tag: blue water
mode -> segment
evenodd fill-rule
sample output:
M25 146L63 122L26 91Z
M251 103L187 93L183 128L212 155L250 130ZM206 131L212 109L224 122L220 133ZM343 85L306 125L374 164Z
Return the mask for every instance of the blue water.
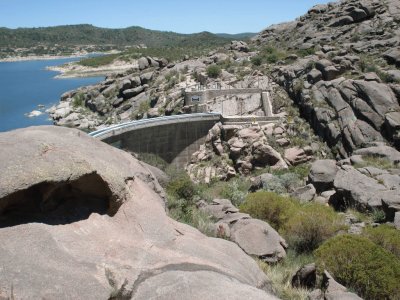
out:
M28 118L25 114L38 109L38 104L45 105L46 109L59 102L60 97L64 92L78 88L78 87L97 83L103 79L102 77L64 79L55 79L57 72L45 70L45 66L51 66L60 65L70 61L79 60L78 58L70 58L66 59L13 62L0 62L0 132L20 128L37 125L53 124L46 112L39 117Z

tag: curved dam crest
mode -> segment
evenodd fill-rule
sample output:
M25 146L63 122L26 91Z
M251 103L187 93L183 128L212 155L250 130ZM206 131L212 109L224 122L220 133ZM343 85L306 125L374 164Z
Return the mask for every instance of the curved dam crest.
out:
M221 121L221 115L218 113L201 113L194 114L171 116L140 120L113 126L90 133L90 135L116 147L137 153L150 153L158 155L168 163L181 167L185 165L189 161L192 154L200 149L200 145L204 143L209 130L217 123Z
M179 167L183 167L190 161L192 154L199 150L201 145L204 144L207 135L209 131L216 123L221 122L224 124L250 124L254 122L263 124L278 121L279 117L224 117L219 113L198 113L192 114L178 115L139 120L112 126L92 132L90 135L118 148L138 153L151 153L159 156L168 163Z

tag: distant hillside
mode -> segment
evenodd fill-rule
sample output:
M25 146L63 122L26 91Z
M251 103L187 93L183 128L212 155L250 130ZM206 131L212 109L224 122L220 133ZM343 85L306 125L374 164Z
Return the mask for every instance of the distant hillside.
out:
M246 33L231 34L221 33L217 33L215 34L216 36L232 40L235 39L240 40L244 40L249 39L254 37L259 33L244 32Z
M83 25L72 25L51 27L35 28L20 28L16 29L0 28L0 47L7 47L11 48L22 47L33 47L39 44L44 45L53 45L55 44L69 46L87 44L101 45L99 44L110 44L119 46L145 44L149 47L169 47L173 46L178 47L190 45L190 46L215 45L222 45L233 39L238 37L220 36L208 32L204 32L192 34L182 34L171 32L151 30L135 26L123 29L113 29L101 28L85 24Z

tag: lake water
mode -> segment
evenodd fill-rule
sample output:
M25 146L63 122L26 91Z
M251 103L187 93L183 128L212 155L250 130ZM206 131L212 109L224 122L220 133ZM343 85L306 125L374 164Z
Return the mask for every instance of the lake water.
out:
M45 70L46 66L51 66L60 65L70 61L79 60L78 58L70 58L66 59L13 62L0 62L0 132L20 128L36 125L40 125L53 124L46 112L38 117L28 118L25 114L39 109L38 105L45 105L46 109L59 102L60 97L64 92L75 89L81 86L91 85L100 81L104 78L102 77L63 79L55 79L57 72Z

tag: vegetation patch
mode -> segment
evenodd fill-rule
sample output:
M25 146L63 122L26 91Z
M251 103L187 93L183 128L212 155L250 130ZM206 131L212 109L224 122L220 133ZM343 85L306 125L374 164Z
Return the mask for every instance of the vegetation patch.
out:
M282 299L293 300L304 300L308 299L310 291L306 289L293 287L291 283L293 275L303 266L313 262L314 258L312 254L297 254L294 250L289 250L285 259L279 263L273 265L269 265L264 262L259 260L258 263L260 267L266 274L268 278L272 281L272 285L277 294L278 297Z
M253 217L266 221L283 235L288 242L290 247L300 253L313 251L326 240L337 234L340 230L345 229L343 217L335 212L332 208L315 203L309 203L303 204L295 199L284 197L272 192L261 191L249 195L246 200L240 207L241 211L249 214Z
M206 70L208 77L213 78L218 78L220 75L222 71L220 67L221 66L215 65L211 65L206 69L208 70Z
M83 59L78 62L78 64L83 66L90 67L98 67L108 65L112 63L115 59L119 57L119 54L108 54L110 55L105 55L89 58Z
M367 238L354 235L339 235L327 241L319 248L315 252L318 268L321 270L326 269L334 276L336 280L350 289L356 291L357 294L366 299L400 299L400 262L399 258L383 248L377 245Z
M377 156L367 155L363 155L362 158L363 162L355 164L354 167L356 168L373 167L384 170L390 169L396 167L391 161L385 158Z
M320 246L324 241L337 234L341 230L346 229L343 218L342 216L337 214L332 208L318 204L310 203L301 206L291 217L285 225L283 232L290 246L294 248L298 252L311 252Z
M85 105L85 95L82 93L77 93L73 98L72 103L73 107L78 108L76 107L81 107Z
M395 228L388 225L384 224L377 227L367 227L364 231L362 235L369 239L376 244L382 247L396 256L400 260L400 231Z
M248 195L244 203L240 206L240 210L245 213L249 214L254 218L260 219L268 222L271 226L277 230L281 231L289 220L295 213L299 205L295 199L290 198L286 198L275 193L262 191L261 192L253 193Z

